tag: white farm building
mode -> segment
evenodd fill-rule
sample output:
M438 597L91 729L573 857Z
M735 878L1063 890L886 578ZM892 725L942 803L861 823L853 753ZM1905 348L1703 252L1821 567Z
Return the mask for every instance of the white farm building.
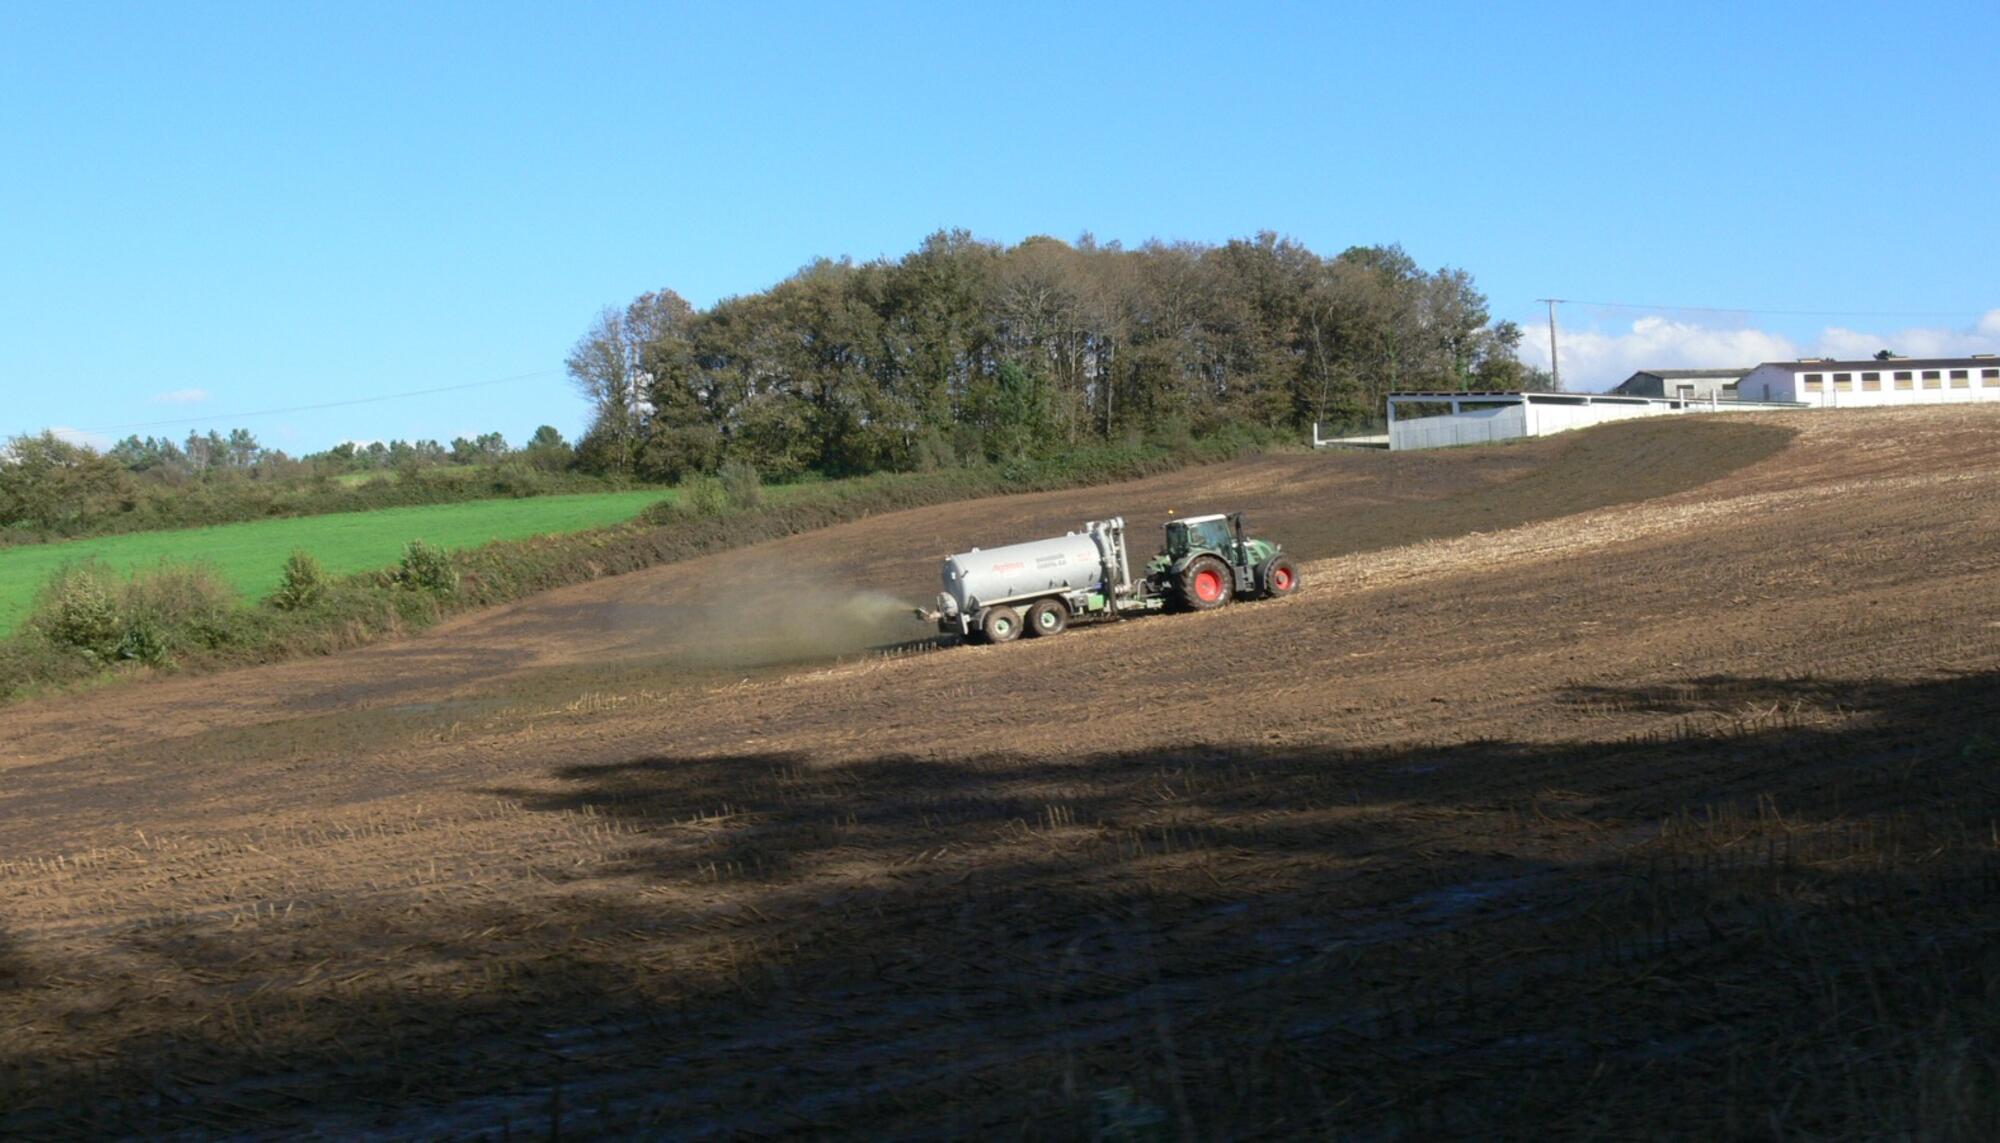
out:
M1394 392L1387 395L1388 447L1393 450L1435 448L1550 435L1633 417L1798 408L1790 404L1775 405L1741 400L1665 398L1649 398L1610 394L1471 391Z
M1637 372L1616 390L1606 394L1448 391L1394 392L1387 395L1387 447L1396 450L1443 447L1548 435L1631 417L1766 410L1854 408L1874 406L2000 401L2000 355L1985 354L1959 358L1884 358L1850 362L1821 358L1765 363L1749 370L1662 369ZM1380 437L1321 441L1315 425L1315 443L1375 443Z
M1740 367L1731 369L1655 369L1636 372L1609 393L1617 395L1663 398L1734 400L1738 398L1739 384L1749 369Z
M1970 357L1926 359L1895 358L1855 361L1816 359L1762 364L1747 373L1738 384L1738 396L1742 401L1796 402L1815 407L1849 407L1989 401L2000 401L2000 356L1980 355Z

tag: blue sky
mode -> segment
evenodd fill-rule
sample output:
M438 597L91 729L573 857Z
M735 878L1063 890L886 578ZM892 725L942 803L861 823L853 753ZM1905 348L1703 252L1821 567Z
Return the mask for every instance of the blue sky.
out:
M2000 348L2000 166L1992 161L2000 5L1957 5L1173 5L161 4L0 3L0 434L49 428L172 433L242 424L295 453L349 438L448 437L498 429L517 442L543 421L575 434L585 414L559 374L562 357L598 308L667 285L699 305L772 284L816 255L897 256L941 226L1011 242L1031 234L1220 240L1273 228L1328 254L1352 244L1401 242L1422 265L1468 268L1501 316L1530 326L1529 358L1545 359L1542 295L1648 305L1565 308L1565 379L1601 389L1640 365L1737 363L1816 350L1970 351ZM254 418L234 414L500 380L476 389Z

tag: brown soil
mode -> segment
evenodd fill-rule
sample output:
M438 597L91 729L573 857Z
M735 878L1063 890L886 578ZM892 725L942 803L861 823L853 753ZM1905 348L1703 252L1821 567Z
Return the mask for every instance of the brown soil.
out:
M562 591L339 658L85 694L7 709L0 767L0 1028L0 1132L489 1133L991 1135L1990 1134L2000 1113L2000 842L2000 410L1957 408L1633 422L1539 443L1441 453L1269 456L1121 486L918 510ZM922 635L894 610L931 594L937 556L1121 513L1141 527L1177 511L1233 508L1308 562L1299 596L995 647L853 652Z

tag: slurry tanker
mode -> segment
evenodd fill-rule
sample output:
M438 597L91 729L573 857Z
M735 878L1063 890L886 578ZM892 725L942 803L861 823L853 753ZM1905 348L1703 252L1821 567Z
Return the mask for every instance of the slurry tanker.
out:
M936 609L917 609L918 616L936 622L941 633L955 634L971 642L1006 643L1020 636L1058 635L1074 622L1105 621L1162 610L1207 611L1240 599L1283 597L1296 591L1301 581L1295 566L1275 542L1245 537L1242 512L1178 518L1164 524L1164 548L1134 576L1122 517L1086 523L1080 533L983 550L977 548L945 558Z

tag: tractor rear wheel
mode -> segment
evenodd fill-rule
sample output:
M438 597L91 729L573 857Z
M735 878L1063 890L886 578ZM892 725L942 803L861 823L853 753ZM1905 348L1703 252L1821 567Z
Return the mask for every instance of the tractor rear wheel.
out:
M1292 594L1299 588L1301 581L1295 566L1287 557L1277 556L1266 562L1261 571L1260 579L1266 597L1281 598Z
M1070 616L1069 609L1063 601L1051 598L1038 601L1028 609L1025 619L1025 633L1031 637L1050 636L1062 633L1066 629Z
M1019 636L1021 629L1020 615L1011 607L1002 605L988 608L981 622L981 630L987 643L1000 644L1010 642Z
M1182 572L1179 583L1180 602L1188 609L1198 611L1212 610L1230 602L1233 594L1233 575L1230 568L1217 557L1205 554L1192 560Z

